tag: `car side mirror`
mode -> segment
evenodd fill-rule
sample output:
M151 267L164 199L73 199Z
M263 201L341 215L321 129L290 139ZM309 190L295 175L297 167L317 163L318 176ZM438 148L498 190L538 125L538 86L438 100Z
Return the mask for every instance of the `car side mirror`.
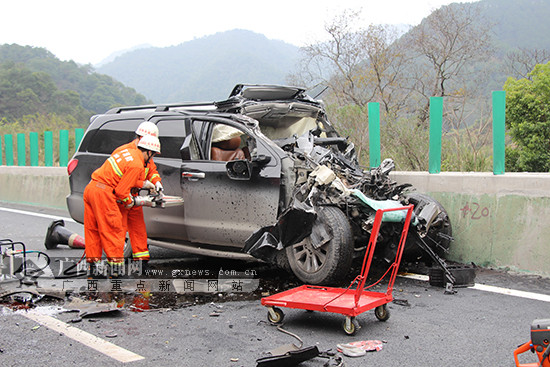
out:
M239 180L250 180L252 172L252 168L250 162L246 160L233 160L235 161L230 161L226 163L226 170L227 174L230 179Z
M252 158L252 163L256 166L262 167L266 165L271 161L271 158L272 157L261 154L263 155L258 155Z

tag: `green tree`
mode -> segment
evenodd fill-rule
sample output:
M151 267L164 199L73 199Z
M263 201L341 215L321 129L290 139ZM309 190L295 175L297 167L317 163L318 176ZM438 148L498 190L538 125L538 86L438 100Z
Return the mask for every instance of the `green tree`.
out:
M507 80L504 86L507 95L506 104L506 124L514 144L507 148L507 156L511 158L507 163L506 170L515 171L550 172L550 61L548 64L537 64L527 78L518 80L511 78Z

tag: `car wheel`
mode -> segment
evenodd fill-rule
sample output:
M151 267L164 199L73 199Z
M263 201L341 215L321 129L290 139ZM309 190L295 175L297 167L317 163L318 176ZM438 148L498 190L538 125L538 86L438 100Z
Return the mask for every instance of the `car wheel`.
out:
M346 276L350 269L353 258L353 239L352 230L347 217L338 207L317 207L317 220L324 223L332 236L332 239L318 248L313 247L310 236L295 245L287 247L286 251L289 265L293 273L304 283L316 285L325 285L332 284L340 280Z

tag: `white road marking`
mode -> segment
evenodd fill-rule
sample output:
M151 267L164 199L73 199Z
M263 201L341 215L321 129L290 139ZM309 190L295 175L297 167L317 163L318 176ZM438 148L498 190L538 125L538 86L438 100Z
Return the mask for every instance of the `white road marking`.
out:
M481 284L476 284L470 288L490 292L519 297L525 298L547 302L550 302L550 296L548 295L541 294L530 292L521 291L512 289L504 288Z
M550 302L550 295L541 294L537 293L522 291L512 289L493 286L482 284L476 284L467 288L469 288L489 292L519 297L547 302ZM407 273L398 276L406 278L423 281L429 281L429 277L425 275Z
M51 316L28 313L25 313L20 315L22 315L46 327L62 334L112 358L120 362L124 363L136 361L144 359L144 357L127 350L84 331L69 325Z
M63 219L66 222L70 222L77 223L71 218L70 218L55 216L44 214L32 212L13 209L7 208L0 208L0 211L12 212L13 213L27 215L45 218L55 220Z

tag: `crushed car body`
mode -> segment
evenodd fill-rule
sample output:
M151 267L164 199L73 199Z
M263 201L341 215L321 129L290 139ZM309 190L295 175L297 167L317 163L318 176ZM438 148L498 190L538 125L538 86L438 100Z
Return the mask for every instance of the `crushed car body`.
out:
M166 194L183 198L184 206L144 209L149 244L204 255L239 259L252 258L249 254L292 271L302 281L309 284L331 284L343 280L350 270L354 258L362 255L369 238L376 209L415 204L414 216L405 248L405 258L415 259L431 251L428 260L442 256L449 248L452 238L451 224L444 208L431 197L414 191L408 184L398 184L388 176L395 165L391 159L385 159L378 168L365 169L359 165L353 143L339 135L327 116L322 102L309 97L301 87L238 84L225 101L115 108L102 115L94 116L74 157L70 177L71 194L66 198L70 214L78 223L83 221L82 192L92 173L116 147L131 140L137 124L146 119L157 124L163 151L155 160ZM376 259L391 259L397 248L403 214L397 211L386 213L377 243Z

